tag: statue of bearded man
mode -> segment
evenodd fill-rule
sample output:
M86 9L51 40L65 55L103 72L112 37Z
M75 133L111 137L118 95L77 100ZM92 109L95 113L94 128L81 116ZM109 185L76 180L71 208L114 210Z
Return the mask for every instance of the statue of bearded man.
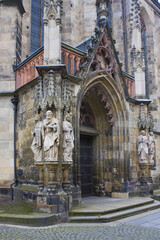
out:
M46 112L46 118L43 123L44 133L44 149L45 161L57 161L58 159L58 155L59 137L59 124L57 119L53 117L53 114L50 110Z

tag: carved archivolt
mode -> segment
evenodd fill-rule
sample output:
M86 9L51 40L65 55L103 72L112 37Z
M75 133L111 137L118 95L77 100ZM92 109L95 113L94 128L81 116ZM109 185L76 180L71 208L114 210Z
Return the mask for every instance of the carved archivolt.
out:
M87 92L85 96L87 96L91 94L92 93L93 93L98 96L99 96L99 99L100 97L102 104L103 102L104 109L106 110L106 114L108 121L109 125L112 126L113 126L114 122L114 114L110 103L106 95L102 89L97 85L96 85L92 87L87 91ZM93 123L94 126L96 124L93 121L93 120L92 121ZM83 119L85 117L81 118L83 117L80 118ZM92 113L91 110L90 113ZM80 121L84 122L82 120ZM92 119L93 119L92 117L91 120Z

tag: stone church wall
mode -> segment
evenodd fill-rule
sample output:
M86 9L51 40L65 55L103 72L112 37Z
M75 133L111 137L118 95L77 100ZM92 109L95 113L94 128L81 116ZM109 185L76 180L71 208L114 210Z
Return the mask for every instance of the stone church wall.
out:
M13 106L10 100L11 99L11 95L9 96L0 96L0 157L1 161L0 166L0 186L9 186L10 182L12 182L14 178L14 162L13 158L14 154L13 133L14 125L14 115Z
M17 169L21 169L24 171L23 172L22 176L19 176L20 181L27 182L33 182L33 181L37 182L38 180L37 175L37 171L34 165L34 163L33 154L31 149L32 139L31 131L34 129L35 123L34 121L35 117L34 106L34 102L36 95L36 87L35 85L30 87L30 85L27 89L23 89L23 91L19 93L19 101L17 115L17 139L16 143L17 149Z

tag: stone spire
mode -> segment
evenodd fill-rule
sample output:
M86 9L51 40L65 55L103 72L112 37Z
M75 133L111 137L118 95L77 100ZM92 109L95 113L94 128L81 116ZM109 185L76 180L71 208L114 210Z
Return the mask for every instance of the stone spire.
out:
M44 5L44 16L43 20L44 28L44 64L47 65L60 64L61 60L61 21L62 9L62 5L63 1L61 0L45 0Z
M145 67L144 50L142 47L141 27L140 7L140 1L138 0L131 0L130 17L130 32L131 52L131 74L135 76L135 92L136 98L145 98L146 96L145 77Z

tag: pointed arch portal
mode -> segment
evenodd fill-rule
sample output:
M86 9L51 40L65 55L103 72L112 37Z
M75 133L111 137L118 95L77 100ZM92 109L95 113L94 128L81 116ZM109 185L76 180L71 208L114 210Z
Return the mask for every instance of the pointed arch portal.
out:
M126 130L127 132L126 110L120 92L115 83L108 74L105 77L96 73L96 78L93 78L83 91L80 103L80 126L79 131L80 135L79 140L80 151L79 152L79 164L78 162L82 196L91 195L106 195L111 196L113 192L122 192L124 188L124 183L128 177L128 163L124 145L127 144L127 137Z

